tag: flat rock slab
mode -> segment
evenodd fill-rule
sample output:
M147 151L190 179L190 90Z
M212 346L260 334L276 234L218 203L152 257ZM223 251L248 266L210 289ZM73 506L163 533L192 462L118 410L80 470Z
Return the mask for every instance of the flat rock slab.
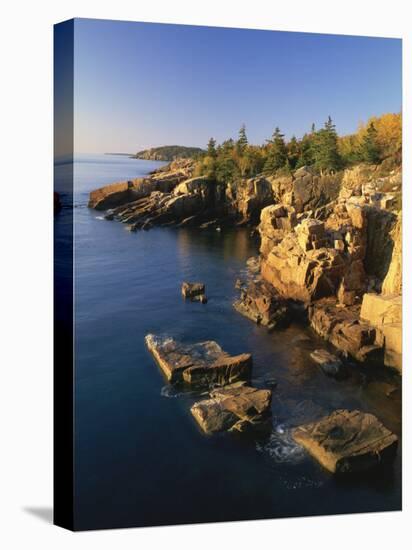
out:
M250 353L231 356L227 353L214 341L207 341L189 345L180 343L171 338L150 334L145 337L146 344L170 383L183 382L190 384L205 386L216 385L220 386L250 379L252 366L252 357Z
M213 390L210 394L210 398L195 403L191 408L192 414L203 431L208 434L225 431L246 433L265 434L270 432L272 424L271 415L271 402L272 394L270 390L258 389L240 383Z
M313 351L310 355L313 361L318 364L326 375L331 376L337 378L342 378L346 376L346 370L341 360L335 355L331 353L324 349L318 349Z
M397 436L388 430L374 415L358 411L336 410L329 416L325 417L319 421L301 426L293 430L293 437L296 442L301 445L323 466L332 473L347 473L363 471L392 460L395 456L398 442Z

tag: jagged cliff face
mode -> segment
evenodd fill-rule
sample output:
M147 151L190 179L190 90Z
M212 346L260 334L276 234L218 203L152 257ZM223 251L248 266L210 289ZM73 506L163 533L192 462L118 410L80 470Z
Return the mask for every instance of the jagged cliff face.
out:
M385 172L379 167L362 165L328 178L317 178L310 174L297 174L292 178L281 178L271 181L275 196L280 204L268 206L262 210L259 231L261 238L261 278L272 286L281 298L305 303L308 307L310 321L315 331L335 345L343 354L352 356L360 361L376 358L383 352L385 364L401 370L401 327L400 316L402 283L401 276L401 212L397 211L401 203L401 169ZM386 309L381 306L381 296L386 308L396 309L396 321L383 313ZM363 313L360 319L361 305Z

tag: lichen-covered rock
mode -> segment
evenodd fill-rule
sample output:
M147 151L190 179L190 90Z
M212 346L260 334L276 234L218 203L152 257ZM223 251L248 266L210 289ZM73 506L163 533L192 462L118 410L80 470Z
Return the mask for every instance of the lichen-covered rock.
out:
M286 326L290 320L290 315L288 306L285 299L281 298L272 285L264 281L259 280L255 281L250 281L247 286L241 287L240 298L234 302L234 306L237 311L255 322L264 326L268 327L269 330Z
M259 389L244 385L235 384L211 391L209 398L195 403L191 408L192 414L203 431L209 434L225 431L238 432L252 434L265 434L271 432L271 390Z
M345 474L364 471L393 460L395 456L398 442L397 436L389 431L374 415L357 411L337 410L329 416L325 417L318 421L301 426L293 430L293 437L297 443L301 445L324 467L332 473Z
M224 385L242 381L248 381L251 375L252 363L252 356L248 353L232 356L223 351L221 347L214 341L207 341L190 345L177 342L173 338L157 336L150 334L144 339L149 350L153 355L169 382L174 383L186 383L204 386L215 385Z

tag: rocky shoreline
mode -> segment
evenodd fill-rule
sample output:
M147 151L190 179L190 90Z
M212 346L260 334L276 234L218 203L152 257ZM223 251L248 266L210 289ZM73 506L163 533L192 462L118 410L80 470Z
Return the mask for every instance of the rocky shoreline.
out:
M276 330L286 326L296 317L307 322L316 334L334 347L335 353L318 350L311 357L326 374L343 380L346 375L344 362L348 359L372 369L384 366L402 374L402 282L401 259L402 251L401 168L382 165L359 165L336 174L320 176L305 166L287 176L259 176L225 184L194 176L195 164L192 159L178 159L146 177L105 186L90 193L89 207L105 211L105 219L122 222L131 231L159 226L196 227L203 229L248 226L260 236L260 256L249 261L247 280L237 282L239 297L233 305L238 312L269 330ZM251 387L252 356L249 352L233 357L223 351L217 342L211 341L188 345L160 336L148 335L145 343L170 383L203 388L207 396L191 406L191 413L202 430L208 434L224 431L243 433L257 437L266 437L272 426L272 389ZM294 439L331 472L342 473L363 470L394 459L398 439L372 415L358 411L339 410L315 423L297 427L293 434ZM204 284L185 282L182 288L183 298L206 303Z

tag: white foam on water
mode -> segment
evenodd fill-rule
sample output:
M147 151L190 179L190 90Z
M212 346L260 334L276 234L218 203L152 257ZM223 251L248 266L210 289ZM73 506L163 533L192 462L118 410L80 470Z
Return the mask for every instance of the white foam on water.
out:
M256 447L259 452L263 453L276 463L289 463L296 464L302 462L305 458L306 454L303 448L296 443L292 437L291 431L282 425L277 425L268 440L264 443L260 442L256 442Z
M96 216L95 219L99 220L103 220L106 219L102 216Z
M166 385L161 388L160 394L162 397L169 398L193 397L203 398L208 395L207 391L200 393L197 391L192 391L188 390L184 391L180 391L172 385Z

